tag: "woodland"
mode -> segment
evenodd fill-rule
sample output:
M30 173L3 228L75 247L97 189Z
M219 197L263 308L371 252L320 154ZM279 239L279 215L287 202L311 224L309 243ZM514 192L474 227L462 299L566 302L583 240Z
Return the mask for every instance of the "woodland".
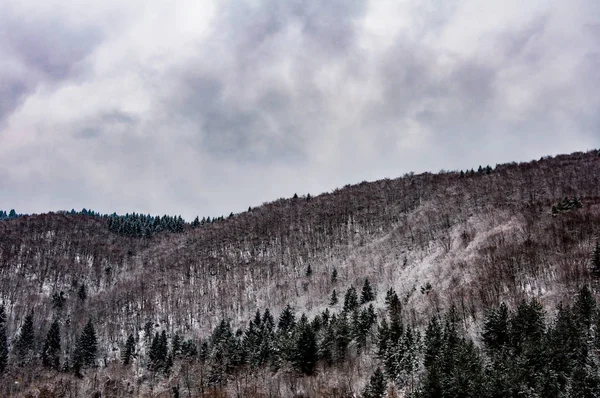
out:
M0 210L0 396L47 397L415 397L600 397L600 151L592 150L520 163L480 166L470 170L416 174L347 186L315 196L297 194L226 216L199 217L188 223L179 216L101 214L88 209L31 214Z

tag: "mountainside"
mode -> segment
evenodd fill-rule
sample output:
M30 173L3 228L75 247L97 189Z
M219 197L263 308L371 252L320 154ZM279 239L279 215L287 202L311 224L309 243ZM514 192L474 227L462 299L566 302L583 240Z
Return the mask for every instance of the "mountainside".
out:
M536 298L550 315L561 301L570 301L582 286L590 286L594 297L598 293L592 258L600 232L600 151L541 158L537 161L501 165L476 171L411 174L395 179L361 183L319 195L280 199L212 223L187 224L178 232L165 231L141 236L122 233L109 226L108 216L63 213L17 216L0 220L0 301L5 307L9 360L1 395L23 395L43 385L69 384L71 390L83 395L103 390L104 396L156 395L171 396L180 385L182 397L203 394L257 396L259 391L240 393L238 370L211 386L191 387L185 372L195 367L173 355L175 362L170 375L157 377L148 364L152 336L163 331L171 344L176 335L200 348L225 319L235 329L247 330L256 312L268 309L276 320L288 304L298 316L304 312L309 321L327 311L348 314L344 295L352 285L360 295L366 279L374 291L373 310L379 320L389 311L389 291L396 292L401 302L403 323L421 334L434 314L442 316L452 308L466 336L474 336L477 344L487 310L505 302L510 310L518 307L522 300ZM333 373L349 389L331 397L360 391L377 365L377 321L368 327L368 340L358 352L353 370L346 367L328 370L319 362L317 376L292 381L282 369L257 368L249 373L260 381L273 371L288 388L278 386L276 394L326 396L326 392L315 392ZM75 354L83 329L91 319L98 345L92 369L71 378L68 365L65 373L39 373L28 370L40 365L47 333L56 318L60 321L61 347L57 356L62 367ZM32 314L34 341L30 360L20 365L15 350L28 315ZM139 355L127 372L119 367L129 334ZM414 391L414 382L397 383L398 391ZM334 289L339 297L337 304L331 297ZM91 381L96 373L102 381Z

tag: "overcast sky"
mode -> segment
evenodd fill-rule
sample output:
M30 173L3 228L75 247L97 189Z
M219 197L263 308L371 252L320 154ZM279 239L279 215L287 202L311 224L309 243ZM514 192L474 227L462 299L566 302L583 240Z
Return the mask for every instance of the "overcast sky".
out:
M417 172L467 168L600 147L600 0L407 0L403 1L293 0L236 1L88 0L4 0L0 2L0 209L34 212L87 207L100 211L182 214L185 218L220 215L295 194L316 194L348 184Z

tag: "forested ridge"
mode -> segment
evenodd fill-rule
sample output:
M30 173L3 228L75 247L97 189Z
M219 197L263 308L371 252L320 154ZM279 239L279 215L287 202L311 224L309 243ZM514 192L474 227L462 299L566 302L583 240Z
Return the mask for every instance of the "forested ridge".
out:
M597 397L600 338L597 305L600 270L600 153L591 151L471 170L421 174L354 185L315 196L302 194L249 208L247 212L186 222L180 216L104 215L88 210L29 215L0 211L0 363L2 396L151 396L508 397Z

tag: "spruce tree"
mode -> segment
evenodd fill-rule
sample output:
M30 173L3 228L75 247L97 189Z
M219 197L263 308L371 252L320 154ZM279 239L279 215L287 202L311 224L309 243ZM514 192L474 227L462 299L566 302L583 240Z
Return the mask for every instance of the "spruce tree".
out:
M574 308L574 312L579 325L582 331L588 332L591 326L592 319L595 316L597 304L588 286L584 285L579 292L576 298Z
M168 344L167 340L166 331L163 330L160 335L158 332L156 332L152 341L149 354L149 362L148 367L150 370L157 371L162 370L168 373L169 363L169 359Z
M393 288L390 288L386 294L385 303L390 317L396 316L400 316L401 311L402 307L400 300L397 294Z
M294 337L296 326L296 322L294 313L290 305L288 304L280 315L277 330L277 352L280 363L284 361L292 361L294 353Z
M354 310L358 308L359 305L358 300L358 296L356 290L353 286L350 286L347 291L344 298L344 304L343 311L347 313L353 312Z
M126 342L125 348L122 355L122 359L123 365L127 365L126 366L130 364L132 359L135 355L135 340L132 334L129 334L129 335Z
M81 370L88 367L94 366L97 353L97 339L94 327L91 318L84 328L77 342L73 358L73 367L76 374L80 374Z
M591 271L593 276L597 277L600 277L600 241L597 241L594 249L592 255Z
M483 342L489 350L495 351L505 346L509 340L509 316L506 304L502 303L499 309L495 309L488 312L485 320L483 334Z
M8 364L8 350L7 333L6 328L7 318L4 305L0 305L0 376L6 371Z
M385 396L387 388L387 383L384 374L379 367L377 368L371 377L362 394L363 398L382 398Z
M30 312L26 317L22 326L19 334L16 340L15 347L16 354L19 362L21 365L28 364L33 358L33 354L35 346L34 336L33 319L33 312Z
M336 305L338 303L338 299L336 290L335 288L332 292L330 299L329 305L332 306Z
M61 347L60 326L57 318L52 323L46 337L42 353L42 362L44 366L52 369L59 370L60 368L60 355Z
M368 279L365 279L361 293L361 296L360 303L363 304L374 300L374 295L373 290L370 283Z
M306 276L309 277L311 276L313 272L312 269L311 265L309 263L306 270Z
M331 275L331 281L332 283L336 283L337 281L338 273L336 268L334 268Z
M303 374L307 375L311 375L314 371L315 366L318 359L318 350L315 332L314 331L305 314L302 314L298 324L298 337L296 341L294 360L294 364L297 370Z
M179 334L176 333L172 340L171 345L171 351L172 355L174 358L178 358L180 356L181 352L181 348L182 340Z
M80 287L77 294L78 294L78 298L83 302L87 299L87 291L86 287L84 283L83 282L80 286Z
M346 313L342 312L332 323L335 325L335 343L334 358L334 362L338 363L342 363L346 358L349 344L351 340L351 329L349 325Z

